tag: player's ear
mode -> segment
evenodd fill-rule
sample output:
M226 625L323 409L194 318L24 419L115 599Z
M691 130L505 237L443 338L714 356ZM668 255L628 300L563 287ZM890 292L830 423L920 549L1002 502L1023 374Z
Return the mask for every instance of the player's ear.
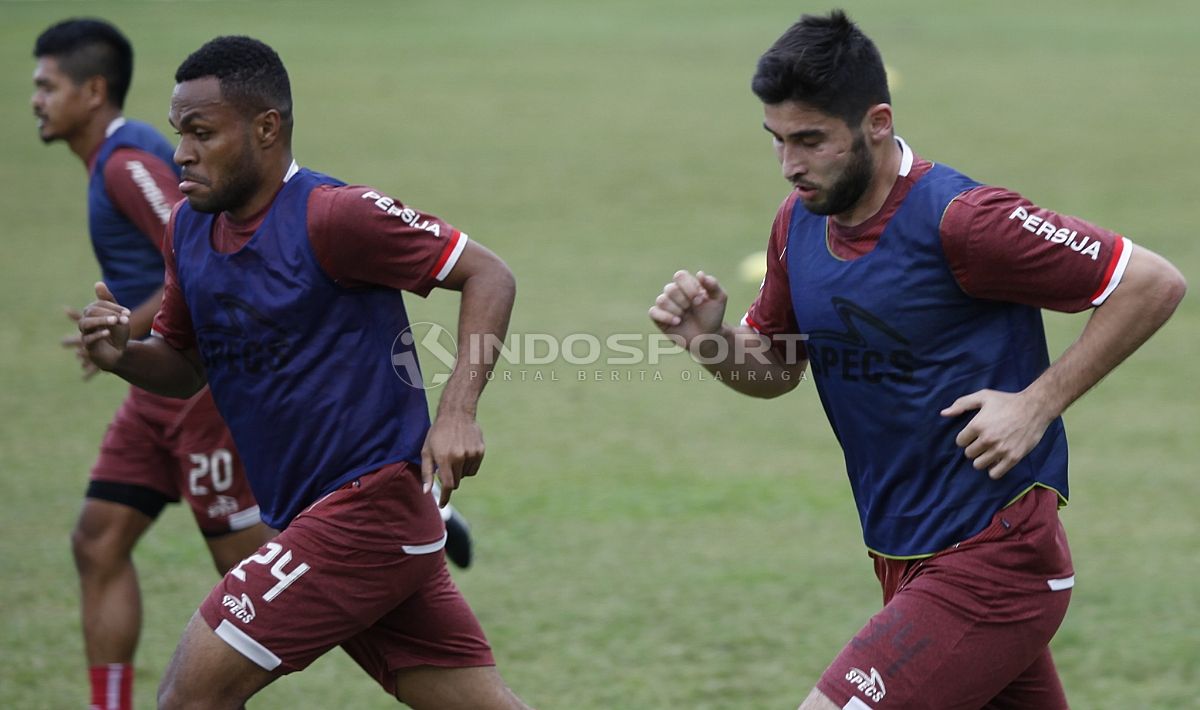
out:
M81 85L81 89L83 94L86 99L88 107L94 109L103 105L108 99L108 87L106 79L101 75L93 75L84 80Z
M862 129L872 140L880 142L891 139L893 131L893 116L890 104L880 103L869 108L863 118Z
M276 145L283 137L283 120L278 110L272 108L259 113L254 120L254 134L261 148L266 149Z

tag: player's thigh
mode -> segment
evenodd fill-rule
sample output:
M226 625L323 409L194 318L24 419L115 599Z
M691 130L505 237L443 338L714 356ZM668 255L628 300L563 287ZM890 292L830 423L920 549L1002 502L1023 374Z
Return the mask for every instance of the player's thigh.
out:
M255 553L266 543L277 535L277 531L260 522L248 528L220 535L204 536L215 566L220 574L224 574L243 560Z
M189 708L202 708L216 710L223 708L241 708L247 699L274 680L278 674L264 670L237 651L215 633L197 613L192 617L170 662L159 687L159 708L170 710Z
M1046 648L1032 664L990 701L984 706L984 710L1067 710L1068 703L1049 648Z
M137 542L152 524L154 519L140 510L127 504L92 498L85 499L71 537L77 563L82 568L94 566L106 567L128 559Z
M302 670L325 652L362 634L428 584L445 565L439 554L419 554L420 545L410 545L398 536L403 534L382 523L395 508L401 492L418 497L429 518L426 528L441 527L434 503L421 492L419 478L413 478L404 492L396 489L385 475L369 474L336 490L295 518L284 531L230 570L200 605L200 614L217 635L264 670L288 673ZM428 538L436 534L432 528L424 533Z
M799 706L797 710L841 710L841 708L815 687Z
M442 554L438 552L421 556L429 571L414 592L363 631L341 644L342 648L390 694L400 695L396 682L397 673L417 669L473 669L494 667L495 660L480 624L448 572ZM416 674L422 682L455 682L452 675ZM469 675L478 680L481 691L489 689L482 681L500 677L493 672ZM490 689L495 694L499 694L500 684Z
M139 404L135 396L129 395L114 415L101 442L99 454L90 472L87 497L125 504L138 509L155 519L165 504L179 500L178 478L175 464L162 423L156 420Z
M426 666L399 670L395 674L396 697L415 710L523 710L527 707L507 686L494 666L465 668L439 668Z
M1030 666L1045 649L1066 612L1069 595L1050 591L1025 598L1021 616L996 616L986 607L967 609L949 602L933 583L925 588L909 588L899 593L861 629L823 674L817 687L839 707L871 707L877 710L980 709Z
M242 460L227 427L217 411L209 392L206 388L191 401L187 410L174 425L170 433L169 447L174 460L178 488L191 509L200 531L207 537L245 530L260 523L259 509L249 485Z

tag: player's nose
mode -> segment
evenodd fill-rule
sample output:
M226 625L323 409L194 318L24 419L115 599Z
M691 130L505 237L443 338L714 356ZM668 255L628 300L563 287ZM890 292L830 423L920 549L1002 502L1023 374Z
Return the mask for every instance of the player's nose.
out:
M807 166L801 155L801 151L795 149L786 145L781 149L780 159L781 167L784 178L792 182L796 178L801 177L807 173Z
M173 154L173 159L176 164L182 166L188 165L195 162L194 152L190 147L186 138L181 138Z

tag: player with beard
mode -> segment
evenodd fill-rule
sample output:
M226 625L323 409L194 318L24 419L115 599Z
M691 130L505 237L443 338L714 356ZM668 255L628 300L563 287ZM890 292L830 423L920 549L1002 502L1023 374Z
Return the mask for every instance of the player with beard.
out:
M82 627L91 687L91 707L104 710L128 710L132 703L133 661L141 629L141 593L131 552L168 503L186 499L219 573L224 573L274 535L261 521L237 451L207 388L185 400L166 398L132 387L106 431L71 539L80 584ZM123 117L123 104L131 82L134 56L128 40L110 23L92 19L70 19L49 27L36 39L33 105L40 137L44 143L64 141L89 171L88 222L92 245L107 284L122 302L133 304L129 334L136 339L147 337L162 296L164 268L160 245L171 206L181 198L170 144L152 126ZM78 353L86 379L96 372L76 333L62 343ZM70 308L67 315L77 321L81 314Z
M946 166L929 162L895 135L885 70L876 46L839 10L827 16L803 16L760 59L752 82L785 177L794 187L776 215L768 246L768 270L759 295L737 327L724 324L726 295L712 274L678 271L648 312L662 331L681 338L723 382L743 394L772 398L793 390L809 368L840 446L885 603L827 668L801 709L1022 708L1055 709L1068 707L1048 646L1066 611L1075 576L1057 509L1067 501L1067 446L1060 414L1164 325L1187 289L1182 275L1162 257L1109 230L1035 205L1011 190L981 184ZM1041 320L1041 308L1072 312L1095 308L1075 343L1051 364Z
M459 358L446 383L432 424L423 390L396 375L395 358L415 358L412 340L398 337L409 328L402 290L425 296L436 287L460 290L459 343L486 335L498 344L505 335L516 289L511 272L497 256L445 222L368 188L301 168L292 157L293 108L288 73L272 48L249 37L217 37L190 55L177 71L169 118L181 136L175 155L186 200L175 207L164 238L166 276L163 300L149 340L128 342L128 314L102 282L78 324L90 356L98 366L163 395L186 396L208 383L241 451L266 522L282 532L224 576L189 622L159 690L160 708L239 708L264 686L340 645L387 691L414 708L508 709L526 707L504 684L482 630L448 573L443 553L448 534L430 493L436 477L444 506L462 478L478 472L485 446L474 414L493 359Z

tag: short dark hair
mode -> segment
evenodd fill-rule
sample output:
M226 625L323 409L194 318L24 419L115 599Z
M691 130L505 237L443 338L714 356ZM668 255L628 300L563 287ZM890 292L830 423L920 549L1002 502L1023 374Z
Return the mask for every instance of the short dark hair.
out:
M292 125L292 99L288 74L278 54L264 42L245 36L222 36L210 40L186 58L175 73L175 82L180 83L212 76L218 80L223 98L237 105L246 113L255 113L267 109L277 109L288 127Z
M752 82L752 90L765 104L774 105L790 100L806 104L843 120L853 128L872 105L891 102L883 60L874 43L840 10L834 10L827 16L804 15L783 34L760 58Z
M35 58L52 57L56 59L60 68L77 86L93 76L101 76L106 80L108 101L118 108L122 108L132 80L133 64L133 49L127 38L113 25L103 20L90 18L72 18L54 24L41 33L36 41L33 54Z

